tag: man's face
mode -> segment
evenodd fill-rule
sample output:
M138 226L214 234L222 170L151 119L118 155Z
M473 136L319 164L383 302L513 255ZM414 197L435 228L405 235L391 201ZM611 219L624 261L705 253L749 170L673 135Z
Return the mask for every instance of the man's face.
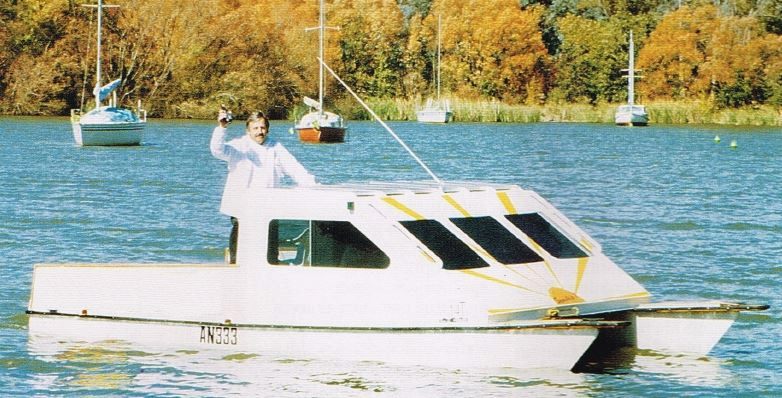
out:
M249 124L246 132L249 137L259 144L263 144L265 141L268 134L268 129L263 121L254 121Z

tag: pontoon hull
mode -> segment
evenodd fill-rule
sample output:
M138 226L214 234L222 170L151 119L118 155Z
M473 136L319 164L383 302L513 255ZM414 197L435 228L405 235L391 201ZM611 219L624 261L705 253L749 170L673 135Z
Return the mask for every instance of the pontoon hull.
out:
M598 329L591 326L452 328L445 329L419 328L376 329L292 327L148 321L129 320L46 314L30 314L29 333L31 342L44 341L99 343L109 341L123 341L153 350L174 351L186 349L223 349L233 352L258 353L289 358L353 361L379 361L398 365L440 367L454 369L483 368L509 368L522 369L545 368L570 370L597 337Z

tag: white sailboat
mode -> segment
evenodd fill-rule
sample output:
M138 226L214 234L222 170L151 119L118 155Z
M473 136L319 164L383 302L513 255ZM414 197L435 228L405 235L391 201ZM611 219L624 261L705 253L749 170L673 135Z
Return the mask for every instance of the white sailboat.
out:
M437 95L436 100L431 98L427 99L426 106L417 112L417 121L427 123L447 123L452 120L453 114L450 108L450 103L448 100L442 101L440 97L441 87L441 40L440 36L441 28L441 17L438 15L438 32L437 37L438 43L437 52L436 85Z
M343 118L339 115L332 112L328 112L324 110L324 84L325 77L322 62L319 61L319 96L317 101L307 97L304 98L304 103L310 107L310 112L303 116L294 127L298 134L301 141L314 143L327 142L334 142L332 143L344 142L347 127ZM327 28L325 25L325 9L324 0L320 0L319 13L319 26L314 28L309 28L305 30L312 30L317 29L319 32L319 60L324 60L324 51L325 31Z
M98 0L98 5L84 5L97 8L97 38L96 61L96 83L93 92L95 99L95 108L83 114L81 109L71 109L71 123L76 144L82 146L125 146L140 145L146 123L146 111L142 109L139 101L138 108L135 113L133 110L117 106L116 90L121 83L121 78L101 86L101 30L103 7L119 7L114 5L104 5L102 0ZM110 96L107 106L101 104Z
M648 123L648 115L644 106L635 104L634 97L634 81L636 77L641 77L635 75L634 56L634 49L633 32L630 30L629 43L629 64L627 69L621 70L627 72L628 86L628 103L625 105L620 105L615 114L615 122L618 125L633 126L646 126Z

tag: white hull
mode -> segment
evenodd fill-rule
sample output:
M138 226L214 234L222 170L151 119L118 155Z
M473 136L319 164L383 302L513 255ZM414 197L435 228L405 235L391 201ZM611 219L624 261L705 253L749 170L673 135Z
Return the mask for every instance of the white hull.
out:
M424 123L447 123L451 121L452 117L452 112L443 110L435 109L425 109L417 112L417 121Z
M644 126L648 125L648 115L645 113L618 112L617 112L615 115L615 124L623 126Z
M354 361L379 361L398 365L440 367L454 369L479 368L508 368L523 369L542 368L571 369L593 342L599 331L593 327L555 328L532 327L527 328L379 329L357 329L253 326L112 320L86 317L32 314L29 320L30 341L47 340L95 343L110 341L123 341L154 350L173 351L187 349L222 349L234 352L251 352L290 358Z
M719 303L696 303L678 304L666 306L665 303L643 305L633 311L637 348L672 353L685 353L699 355L705 355L709 353L731 326L738 315L738 311L727 308Z
M88 124L72 123L74 138L77 145L82 146L131 146L140 145L143 137L145 122L137 122L135 123L118 123Z

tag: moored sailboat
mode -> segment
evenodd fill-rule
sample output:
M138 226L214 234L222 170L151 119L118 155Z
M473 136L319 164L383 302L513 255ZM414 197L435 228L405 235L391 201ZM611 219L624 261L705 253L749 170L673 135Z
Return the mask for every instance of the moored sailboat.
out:
M344 142L347 128L344 119L338 114L324 110L324 90L325 78L322 64L319 60L319 95L317 101L307 97L304 98L304 103L310 107L310 112L304 115L294 127L298 134L301 141L313 143L335 143ZM319 11L319 27L307 29L317 29L319 32L319 54L318 59L323 61L324 57L325 26L325 9L324 0L320 0Z
M633 32L630 30L629 41L629 60L628 69L622 71L627 71L628 87L628 101L626 105L620 105L615 114L615 122L617 125L632 126L645 126L649 123L648 115L644 106L635 104L634 84L636 76L636 71L634 63L634 49Z
M425 123L447 123L451 121L453 116L450 106L449 100L441 100L440 96L441 88L441 40L440 36L441 26L441 18L438 14L437 50L436 83L436 99L429 98L423 108L417 112L417 121Z
M117 107L116 89L121 85L121 79L117 79L104 86L101 85L101 31L103 7L118 7L103 4L102 0L98 0L97 6L88 5L88 7L97 7L97 37L96 60L96 83L93 92L95 99L95 108L83 114L81 109L71 109L71 121L74 139L78 146L125 146L140 145L146 123L146 111L141 108L140 100L136 112L130 109ZM101 105L110 95L109 104L105 106Z

